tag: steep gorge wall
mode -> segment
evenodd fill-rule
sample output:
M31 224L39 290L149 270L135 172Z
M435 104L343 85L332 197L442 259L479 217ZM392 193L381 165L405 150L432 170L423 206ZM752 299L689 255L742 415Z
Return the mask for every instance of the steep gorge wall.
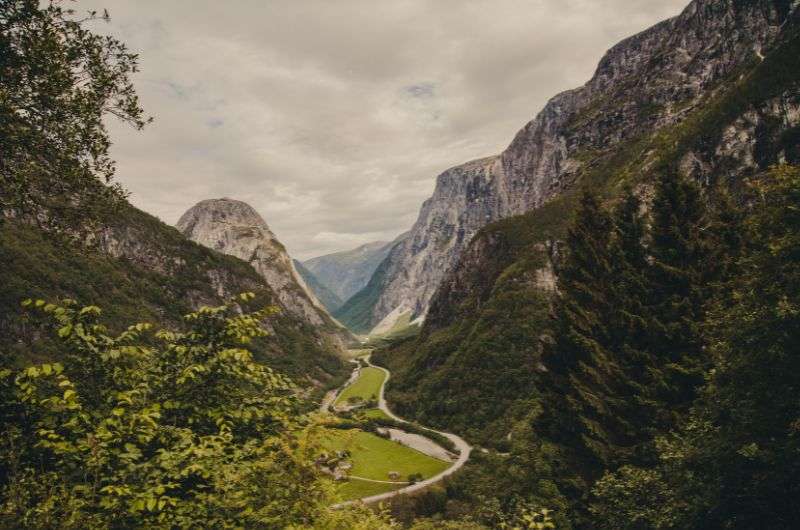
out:
M418 316L427 314L432 296L448 272L454 267L474 235L489 223L541 207L608 163L608 157L618 156L629 144L676 126L697 112L730 76L761 60L774 45L786 22L795 14L798 4L785 0L771 1L695 0L679 15L619 43L605 54L591 80L581 88L565 92L551 99L539 115L525 126L501 155L460 165L439 175L433 197L425 203L406 243L393 249L382 266L383 276L370 297L355 298L343 312L359 313L362 321L355 323L367 330L397 308L409 310ZM685 163L708 178L712 168L722 165L697 156L698 160ZM779 111L779 119L792 123L791 112ZM733 131L729 145L737 144L738 133ZM732 163L732 171L746 169Z

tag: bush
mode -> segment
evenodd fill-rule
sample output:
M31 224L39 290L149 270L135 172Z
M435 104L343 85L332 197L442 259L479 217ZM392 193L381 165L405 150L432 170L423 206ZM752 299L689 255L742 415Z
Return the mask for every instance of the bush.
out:
M56 304L27 300L25 305L48 317L54 330L69 352L63 362L0 370L0 476L3 510L0 523L3 528L52 527L67 528L202 527L283 527L308 520L323 510L329 498L311 462L314 450L305 434L309 427L298 413L297 391L284 376L254 361L244 346L265 333L260 323L272 310L239 314L239 303L250 300L251 295L243 295L237 300L216 308L205 307L184 317L185 331L155 331L147 324L135 324L119 335L111 337L99 322L100 309L92 306L81 308L69 300Z

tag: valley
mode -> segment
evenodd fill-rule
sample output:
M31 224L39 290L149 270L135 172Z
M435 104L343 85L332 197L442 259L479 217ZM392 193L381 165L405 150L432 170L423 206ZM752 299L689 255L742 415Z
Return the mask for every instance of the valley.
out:
M351 361L356 365L350 379L332 396L327 396L321 407L322 414L332 416L333 426L338 421L349 427L355 421L355 428L339 429L326 428L321 440L321 445L342 460L331 471L337 483L337 490L344 503L358 500L365 503L374 503L421 490L444 479L458 470L467 462L472 448L459 437L453 434L434 431L417 425L413 433L403 430L411 425L390 411L385 399L385 385L390 376L389 370L371 364L369 360L371 351L358 350ZM452 444L452 450L443 448L425 434L444 438ZM374 432L367 432L357 427L362 421L364 428Z
M111 23L107 11L82 12L84 0L9 0L0 8L0 528L81 530L203 528L252 528L260 530L794 530L800 517L800 88L800 0L664 0L575 2L335 2L244 3L233 10L200 0L191 12L172 13L172 3L131 13L122 25L95 32L94 22ZM141 60L156 70L146 74L142 101L160 102L163 121L145 114L134 84ZM153 135L134 141L106 121L114 116L137 132L155 123Z

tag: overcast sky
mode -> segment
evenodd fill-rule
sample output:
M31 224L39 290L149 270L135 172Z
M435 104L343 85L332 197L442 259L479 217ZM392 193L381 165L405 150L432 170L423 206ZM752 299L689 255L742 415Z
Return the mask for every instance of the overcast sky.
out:
M77 8L108 7L112 18L109 30L140 54L141 72L135 79L144 107L157 120L140 133L112 124L118 180L132 193L132 203L172 224L195 202L208 198L229 197L246 201L257 209L294 257L304 259L377 240L389 240L412 226L422 202L431 194L437 175L449 167L474 159L499 153L554 94L586 82L605 50L616 42L678 12L689 0L231 0L79 0Z

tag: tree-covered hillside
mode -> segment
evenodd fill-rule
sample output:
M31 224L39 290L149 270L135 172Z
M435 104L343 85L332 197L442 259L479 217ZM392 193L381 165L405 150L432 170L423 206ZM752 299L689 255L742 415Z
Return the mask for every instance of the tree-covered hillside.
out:
M58 346L26 322L19 305L23 299L33 296L46 299L71 298L85 304L102 304L106 309L107 324L115 331L120 331L132 321L142 321L177 324L181 316L202 305L216 305L238 292L253 291L263 305L273 305L277 300L264 280L247 264L238 259L217 253L187 240L173 228L130 206L124 204L109 221L94 249L49 236L36 227L11 219L0 225L0 251L4 264L0 272L0 281L4 286L0 298L0 343L4 352L13 356L16 364L37 360L58 359ZM294 377L303 384L310 383L312 378L321 384L331 384L345 373L335 345L322 340L316 330L287 314L279 314L270 323L276 333L270 340L258 341L253 346L258 359Z
M439 288L421 336L377 353L373 358L393 371L387 397L400 413L460 434L492 450L477 457L467 473L454 479L435 512L448 514L489 498L505 506L518 497L558 510L560 524L581 527L636 528L741 527L738 522L761 516L770 528L789 528L793 513L787 496L775 493L776 483L790 491L782 474L769 478L768 462L792 453L791 436L775 443L769 454L758 452L760 434L743 426L740 432L741 454L763 459L758 487L737 493L748 506L747 512L728 497L728 481L708 468L710 482L695 486L710 488L698 503L687 490L675 491L677 476L664 477L670 464L665 442L697 427L706 412L696 412L713 386L707 381L725 370L727 361L710 354L720 342L709 330L718 294L711 286L722 283L726 294L753 275L735 276L729 285L723 280L730 263L739 261L733 249L724 249L738 237L760 249L782 244L766 235L735 224L738 214L719 212L729 194L752 220L760 217L764 204L755 200L745 178L728 176L745 174L773 193L772 183L791 181L792 169L766 170L777 163L800 163L796 122L789 115L772 120L769 109L794 109L800 99L800 48L795 15L774 48L737 71L676 125L635 137L601 153L587 153L593 160L576 178L576 185L538 210L485 227L474 239L458 266ZM617 239L623 212L608 212L632 187L647 210L638 265L623 267L618 255L601 256ZM667 195L664 180L691 171L687 160L716 160L720 170L702 183L692 208ZM755 132L755 157L746 161L720 154L729 138L749 117L764 118ZM590 189L598 199L593 213L580 203L581 189ZM708 236L714 230L726 231L717 243L690 241L690 234ZM792 422L785 417L771 427L791 430ZM575 211L586 211L584 228L575 222ZM685 200L687 191L678 187L672 193ZM789 380L782 387L786 396L794 391ZM624 470L599 483L603 473ZM752 343L751 348L764 351L768 343ZM702 426L714 433L723 423ZM778 194L792 198L791 185ZM683 468L683 479L699 471ZM626 510L623 516L611 517L615 509ZM792 215L787 200L781 214ZM717 438L720 447L734 442ZM639 491L653 493L650 497L637 497ZM746 463L730 461L738 469Z

